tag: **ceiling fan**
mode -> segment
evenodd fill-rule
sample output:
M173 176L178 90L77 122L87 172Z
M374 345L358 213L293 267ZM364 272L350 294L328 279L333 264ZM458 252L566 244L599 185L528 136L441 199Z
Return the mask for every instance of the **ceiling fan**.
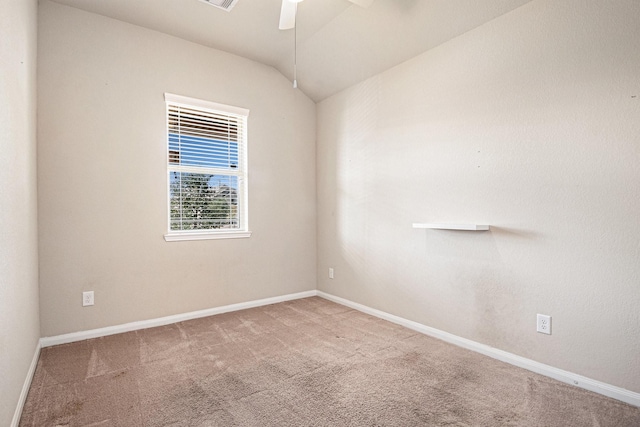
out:
M299 3L304 0L282 0L281 13L280 17L279 30L286 30L290 29L295 28L297 3ZM369 7L373 2L373 0L347 0L352 3L364 8Z

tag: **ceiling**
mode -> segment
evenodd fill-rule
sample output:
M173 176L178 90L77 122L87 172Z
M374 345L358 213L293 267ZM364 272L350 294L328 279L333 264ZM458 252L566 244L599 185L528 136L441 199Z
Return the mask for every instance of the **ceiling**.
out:
M405 61L444 42L481 25L532 0L375 0L369 8L364 9L345 0L306 0L299 4L297 22L297 77L299 88L316 102ZM288 78L293 81L294 30L282 31L278 29L281 0L240 0L229 13L197 0L52 0L60 3L157 31L254 60L275 68Z

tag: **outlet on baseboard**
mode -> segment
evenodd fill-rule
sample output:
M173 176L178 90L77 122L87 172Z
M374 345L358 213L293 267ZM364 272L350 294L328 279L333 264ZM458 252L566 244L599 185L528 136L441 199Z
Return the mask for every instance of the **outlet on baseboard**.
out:
M330 266L328 274L330 279L334 279L334 269L331 267Z
M539 314L537 314L537 332L538 332L551 335L551 316Z
M94 304L94 291L85 291L84 293L83 291L83 296L82 305L85 306L93 306Z

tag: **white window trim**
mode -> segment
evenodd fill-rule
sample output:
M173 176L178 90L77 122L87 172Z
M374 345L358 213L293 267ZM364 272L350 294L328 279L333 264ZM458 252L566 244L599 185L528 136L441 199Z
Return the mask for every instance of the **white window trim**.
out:
M164 238L166 242L181 241L205 240L226 239L247 238L251 237L252 231L224 231L222 232L193 232L171 233L165 234Z
M196 107L220 111L238 115L249 116L250 110L244 108L226 105L200 99L187 97L168 93L164 93L165 102L169 102L184 105L188 107Z
M209 230L187 231L171 231L169 226L169 230L164 236L164 240L168 242L181 241L207 240L226 239L249 238L252 233L248 228L248 190L246 182L243 182L243 211L247 230L225 230L221 231ZM164 93L165 103L181 104L187 107L196 107L220 111L238 115L249 116L249 110L240 107L236 107L204 100L177 95L168 93ZM248 129L244 129L245 134L244 157L244 162L245 180L247 175L248 151L246 142ZM167 193L167 212L168 224L170 224L169 211L170 213L170 197ZM165 149L167 157L167 165L169 162L169 152ZM167 127L165 141L168 141L168 129ZM169 173L167 173L167 179L169 179Z

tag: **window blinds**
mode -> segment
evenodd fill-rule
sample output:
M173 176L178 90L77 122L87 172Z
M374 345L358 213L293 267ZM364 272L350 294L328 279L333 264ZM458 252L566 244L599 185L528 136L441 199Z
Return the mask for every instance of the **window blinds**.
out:
M169 176L169 232L209 231L216 232L247 230L246 183L246 127L248 110L173 95L165 94L167 105L167 168Z

